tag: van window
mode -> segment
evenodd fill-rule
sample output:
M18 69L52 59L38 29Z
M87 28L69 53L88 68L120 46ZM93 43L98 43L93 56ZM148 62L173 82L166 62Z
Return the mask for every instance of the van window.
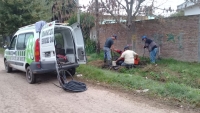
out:
M25 34L20 34L19 36L18 34L17 45L17 49L19 50L21 50L25 49Z
M10 50L14 50L15 49L16 41L16 37L18 36L14 36L12 39L10 46Z
M60 33L55 33L55 45L61 45L63 49L64 45L64 42L63 35Z
M34 34L32 33L28 33L24 34L20 34L18 37L17 42L17 49L20 50L24 50L26 48L27 44L28 38Z

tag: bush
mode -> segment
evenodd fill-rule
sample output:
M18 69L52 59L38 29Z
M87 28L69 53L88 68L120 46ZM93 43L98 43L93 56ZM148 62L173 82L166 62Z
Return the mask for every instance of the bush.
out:
M88 54L95 53L96 47L96 42L87 38L86 40L85 38L85 44L86 48L85 49Z

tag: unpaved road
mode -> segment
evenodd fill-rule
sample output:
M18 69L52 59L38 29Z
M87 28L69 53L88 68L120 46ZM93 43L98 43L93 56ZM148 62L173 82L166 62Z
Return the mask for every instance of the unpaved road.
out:
M183 110L171 109L168 107L161 105L155 105L147 104L143 101L137 101L133 99L127 98L125 94L121 93L119 94L104 88L93 86L88 83L88 90L84 92L80 93L70 93L63 90L53 85L52 83L58 84L57 80L55 75L41 75L39 83L32 85L27 83L25 77L25 73L16 71L12 73L6 73L4 69L3 60L0 56L0 113L180 113L184 112Z

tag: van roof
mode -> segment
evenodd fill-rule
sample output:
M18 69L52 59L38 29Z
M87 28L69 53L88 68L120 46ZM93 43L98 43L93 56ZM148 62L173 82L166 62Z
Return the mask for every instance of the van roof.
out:
M35 24L31 24L31 25L24 26L19 28L18 30L22 31L20 30L26 30L35 29ZM55 25L66 26L70 23L55 23Z

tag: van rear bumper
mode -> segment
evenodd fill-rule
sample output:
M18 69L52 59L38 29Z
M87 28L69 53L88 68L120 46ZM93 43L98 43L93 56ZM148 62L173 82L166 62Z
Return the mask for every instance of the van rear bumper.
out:
M35 62L31 63L30 67L33 73L36 74L40 74L52 72L56 71L55 62L50 61L46 61L44 62ZM66 69L65 70L72 68L76 68L80 65L77 63L70 63L62 65L62 69Z

